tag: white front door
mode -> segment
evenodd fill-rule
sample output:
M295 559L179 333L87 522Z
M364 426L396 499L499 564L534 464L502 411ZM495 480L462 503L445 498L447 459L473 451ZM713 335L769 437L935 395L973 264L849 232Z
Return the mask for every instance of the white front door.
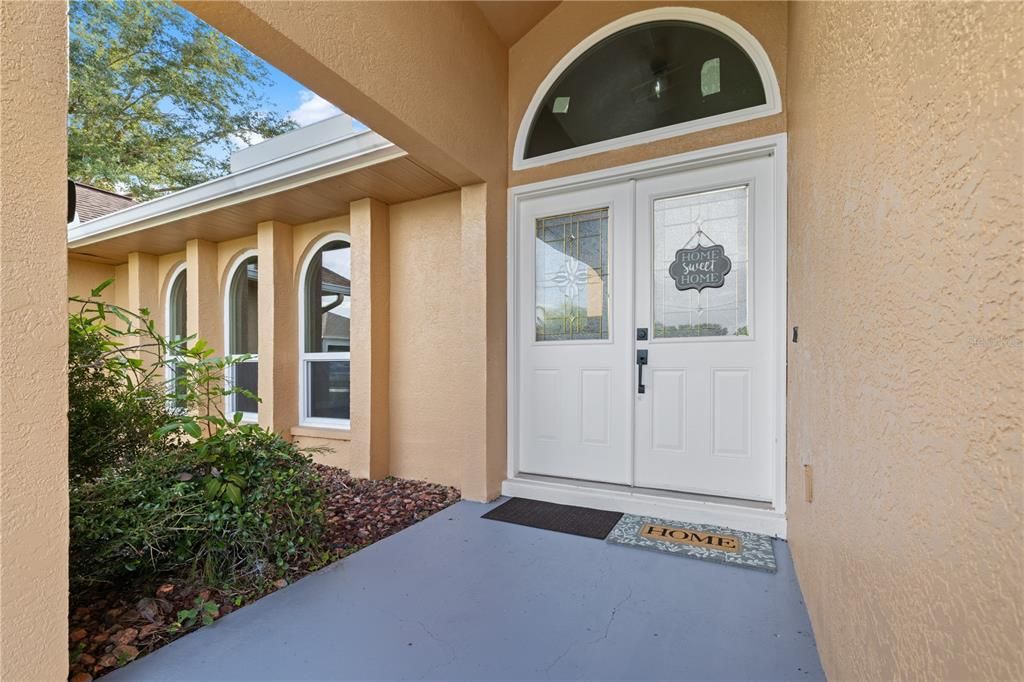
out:
M779 255L773 218L773 165L766 156L666 174L628 179L600 187L529 198L519 203L517 222L519 290L519 339L518 472L750 500L773 501L781 372L778 359L784 324L780 315Z
M521 472L623 484L632 483L632 367L625 361L632 351L632 317L633 199L630 184L564 193L533 199L520 205L518 234L522 291L519 297L520 401Z
M635 485L752 500L772 500L778 369L773 351L782 333L775 316L776 276L770 158L763 157L637 181L636 188L636 326L647 330L647 340L637 340L638 350L647 352L648 364L643 367L645 392L636 394Z

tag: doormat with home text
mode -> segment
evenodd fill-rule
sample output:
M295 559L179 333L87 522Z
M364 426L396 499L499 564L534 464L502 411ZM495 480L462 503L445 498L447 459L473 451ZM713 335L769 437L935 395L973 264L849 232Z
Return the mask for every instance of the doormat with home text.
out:
M777 569L772 540L769 536L712 525L686 523L650 517L625 514L607 537L608 542L754 569L774 573Z

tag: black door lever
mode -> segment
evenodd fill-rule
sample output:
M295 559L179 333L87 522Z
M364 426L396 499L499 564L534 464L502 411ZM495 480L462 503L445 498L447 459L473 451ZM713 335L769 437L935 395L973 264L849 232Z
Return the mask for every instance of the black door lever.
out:
M648 364L648 350L644 349L642 350L637 350L636 363L638 367L638 386L637 390L639 394L645 394L645 386L643 382L643 366Z

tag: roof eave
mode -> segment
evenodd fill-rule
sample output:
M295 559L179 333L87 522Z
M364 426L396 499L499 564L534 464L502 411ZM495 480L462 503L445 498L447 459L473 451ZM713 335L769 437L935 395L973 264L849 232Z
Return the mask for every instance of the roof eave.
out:
M405 156L406 152L376 133L365 131L243 170L143 203L128 207L68 228L68 248L77 248L227 206L239 203Z

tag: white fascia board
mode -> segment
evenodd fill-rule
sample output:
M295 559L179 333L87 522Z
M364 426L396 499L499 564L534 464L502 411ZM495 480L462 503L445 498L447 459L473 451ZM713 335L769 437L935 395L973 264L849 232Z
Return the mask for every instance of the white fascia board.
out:
M365 131L348 137L310 148L155 199L111 213L85 223L68 227L68 248L76 248L230 205L311 183L404 156L406 152L373 131Z

